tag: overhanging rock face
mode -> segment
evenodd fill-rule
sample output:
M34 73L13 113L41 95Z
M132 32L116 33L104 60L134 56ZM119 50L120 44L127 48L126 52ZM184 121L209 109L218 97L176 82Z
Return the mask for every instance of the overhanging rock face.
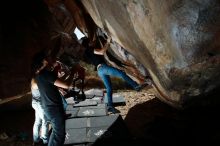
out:
M109 33L113 40L117 42L137 58L139 62L143 64L148 70L154 82L158 92L159 98L171 105L177 107L181 107L189 101L207 94L218 88L220 84L220 56L219 58L220 34L220 2L217 0L187 0L183 1L175 0L162 1L158 0L128 0L124 1L100 0L82 0L83 4L97 25Z
M25 1L13 2L13 7L10 2L5 1L1 6L10 10L12 15L2 10L4 18L0 25L0 45L1 49L0 58L0 81L0 94L1 98L5 98L15 96L29 91L30 66L32 57L35 53L42 49L48 48L50 42L54 32L63 32L72 33L76 26L84 33L92 39L98 26L112 38L111 50L115 57L128 64L130 68L126 72L135 73L134 77L139 80L143 80L145 75L150 74L154 82L154 86L158 93L157 97L163 101L175 107L184 107L194 99L200 101L202 96L206 96L216 90L219 95L220 91L220 62L219 51L220 43L220 4L219 0L186 0L182 1L178 0L115 0L83 0L79 1L73 0L45 0L43 1L34 0L30 1ZM68 52L73 54L76 49L73 49ZM49 7L50 13L48 12Z

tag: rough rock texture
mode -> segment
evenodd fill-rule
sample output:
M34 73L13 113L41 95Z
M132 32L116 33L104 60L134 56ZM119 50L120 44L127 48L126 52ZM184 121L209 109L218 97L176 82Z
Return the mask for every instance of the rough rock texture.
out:
M107 31L112 38L138 59L148 70L153 80L158 91L158 97L167 103L176 107L182 107L186 103L196 98L198 99L219 87L220 71L219 43L220 17L220 2L217 0L169 0L165 1L157 0L129 0L123 1L101 0L82 0L83 4L97 25Z
M92 18L89 14L85 9L85 8L80 1L75 1L69 0L63 1L59 0L55 1L45 0L46 4L48 5L49 9L61 26L62 26L63 32L67 33L73 36L73 32L75 28L76 27L77 27L89 38L91 42L95 40L97 35L105 35L109 37L107 32L103 29L100 29L94 22ZM116 42L115 41L111 41L111 45L108 49L108 56L105 56L111 65L115 67L123 70L128 73L131 77L139 83L143 83L145 79L148 74L147 70L143 66L143 65L139 63L137 59L131 54ZM69 43L69 39L65 38L65 36L60 36L65 40L61 43L68 47L64 47L64 49L59 51L58 56L61 56L61 54L65 54L65 56L72 57L72 60L77 60L82 52L84 52L79 50L79 44L77 44L77 40L73 39L72 38L71 43Z
M0 51L1 49L0 58L0 99L11 97L15 97L19 95L25 94L30 91L30 67L33 55L40 50L45 49L49 46L50 38L50 33L52 33L52 30L58 27L54 21L52 16L49 12L45 4L42 1L35 0L31 1L13 1L13 5L11 1L5 1L1 3L0 7L1 7L0 40Z
M0 98L14 96L29 91L29 83L28 78L30 74L29 70L31 59L34 53L43 48L49 45L54 32L63 32L72 33L76 26L87 36L92 40L94 39L98 29L112 38L110 53L127 66L123 68L127 73L133 76L139 81L143 81L146 75L150 75L154 82L154 88L158 91L156 96L166 103L175 107L185 107L194 101L200 101L204 97L211 98L207 95L220 88L220 59L219 55L220 37L220 4L219 0L123 0L119 1L111 0L53 0L43 0L48 7L42 1L34 0L32 1L24 1L14 2L12 6L9 2L4 2L1 6L1 15L3 15L0 27L0 45L1 49L0 68L0 86L1 90L0 94ZM69 52L69 56L74 53L73 47ZM12 13L6 12L4 8L6 8ZM114 66L121 67L116 64L112 63Z

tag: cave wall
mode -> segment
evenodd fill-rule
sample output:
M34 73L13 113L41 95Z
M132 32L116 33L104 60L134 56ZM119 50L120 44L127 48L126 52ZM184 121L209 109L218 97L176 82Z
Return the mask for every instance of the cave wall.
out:
M73 62L79 59L83 51L82 50L78 41L74 38L76 38L73 33L75 27L79 28L90 40L90 42L96 41L95 40L98 35L110 37L106 31L97 26L92 18L81 2L82 1L64 0L66 1L58 0L54 1L50 0L45 0L46 5L47 4L50 11L63 28L65 34L71 35L74 39L70 40L63 35L62 36L62 44L66 46L59 50L59 52L57 56L61 56L60 54L65 54L65 56L69 58ZM143 83L148 75L148 73L145 67L137 61L137 59L129 52L116 42L112 40L108 49L108 55L104 55L108 63L115 67L125 71L128 75L139 83ZM59 59L65 62L62 57Z
M159 98L169 104L176 107L182 107L186 103L192 99L201 97L211 92L215 89L219 87L220 71L219 45L220 15L220 2L217 0L156 0L127 0L123 1L101 0L82 0L83 4L97 25L107 31L114 41L118 42L122 46L138 59L148 70L155 84L155 88L157 89Z
M220 66L219 47L220 43L219 39L220 25L220 2L217 0L168 0L164 1L160 0L125 0L121 1L105 0L64 0L39 0L23 1L15 1L12 6L10 1L5 1L1 3L0 41L0 47L1 51L0 58L0 86L1 90L0 94L0 98L14 96L29 91L30 65L33 54L43 48L47 48L51 41L51 36L60 31L70 33L72 33L76 26L92 40L98 27L110 37L112 38L111 49L111 53L121 60L130 65L127 72L138 72L134 76L140 80L149 74L152 78L154 83L154 87L158 93L157 97L163 101L175 107L183 107L193 99L201 100L200 98L219 88L220 84L219 80Z
M20 1L2 1L0 7L1 7L0 38L0 51L1 49L0 58L0 98L16 97L14 96L25 94L30 91L30 66L33 55L37 52L43 49L47 49L49 44L51 35L55 29L57 29L60 27L55 22L47 7L43 1L35 0L27 1L24 0Z

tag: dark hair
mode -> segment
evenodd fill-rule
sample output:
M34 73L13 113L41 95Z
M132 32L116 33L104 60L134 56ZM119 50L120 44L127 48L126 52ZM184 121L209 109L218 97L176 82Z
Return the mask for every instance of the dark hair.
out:
M59 52L61 47L62 47L63 44L61 43L63 43L61 34L60 36L57 37L59 38L55 38L57 39L53 41L55 41L54 44L53 48L50 53L50 57L54 59L55 58L56 58Z
M96 45L96 48L103 48L101 47L105 46L106 42L107 43L106 39L102 36L97 36L95 47Z
M82 37L80 40L82 46L84 46L86 48L90 47L89 46L89 38L87 37Z
M102 36L97 36L96 40L92 43L90 43L90 41L88 37L84 37L80 39L81 44L85 47L88 48L91 44L92 46L93 47L98 48L102 48L107 42L105 38Z
M47 58L47 54L43 51L40 51L42 52L37 52L39 53L35 54L32 60L31 69L32 76L34 76L37 70L41 68L43 65L43 60Z

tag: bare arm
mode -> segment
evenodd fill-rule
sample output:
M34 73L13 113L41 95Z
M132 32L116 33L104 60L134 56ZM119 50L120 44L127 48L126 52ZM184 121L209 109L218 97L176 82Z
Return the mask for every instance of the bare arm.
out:
M35 79L33 78L32 77L31 84L31 88L34 89L38 89L38 87Z
M67 83L59 79L57 79L54 83L55 86L66 89L71 89L75 87L70 83Z
M107 49L102 48L100 49L94 49L94 54L100 55L104 55L104 53L105 53Z
M110 42L110 38L108 38L108 39L104 46L102 45L101 44L101 48L95 48L94 50L94 54L100 55L104 55L104 54L108 48L108 46Z

